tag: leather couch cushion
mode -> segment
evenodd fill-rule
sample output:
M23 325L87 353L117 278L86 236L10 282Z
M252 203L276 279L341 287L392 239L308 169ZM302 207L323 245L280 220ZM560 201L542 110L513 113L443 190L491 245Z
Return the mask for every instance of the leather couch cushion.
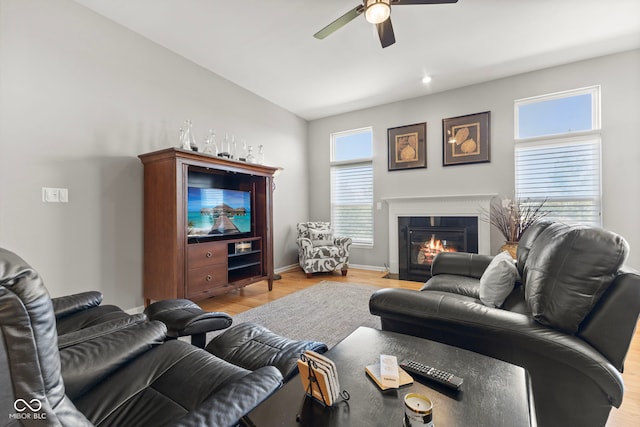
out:
M538 236L550 225L552 224L552 221L546 220L539 220L527 228L519 240L517 250L517 268L522 282L524 285L524 267L526 264L529 253Z
M550 225L540 234L531 248L524 268L525 298L533 316L539 322L570 334L576 333L580 324L598 301L613 279L626 258L628 251L628 243L621 237L604 229L555 223Z
M507 297L512 291L519 275L513 259L508 251L504 251L494 257L480 279L479 294L480 299L484 305L491 307L501 307Z
M472 298L479 299L479 279L473 277L451 274L439 274L441 275L431 277L423 286L419 291L439 291L452 293L467 296Z

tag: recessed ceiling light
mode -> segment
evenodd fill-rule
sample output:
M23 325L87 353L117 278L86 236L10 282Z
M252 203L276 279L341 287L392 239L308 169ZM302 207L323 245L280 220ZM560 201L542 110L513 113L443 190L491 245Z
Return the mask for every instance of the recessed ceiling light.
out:
M422 83L426 84L430 82L432 80L431 76L427 75L425 75L422 79Z

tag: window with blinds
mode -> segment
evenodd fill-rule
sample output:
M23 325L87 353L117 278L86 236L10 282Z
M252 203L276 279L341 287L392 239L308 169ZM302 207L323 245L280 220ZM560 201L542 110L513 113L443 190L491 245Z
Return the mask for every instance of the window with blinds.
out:
M601 145L599 111L599 86L515 101L516 133L515 158L515 177L516 197L522 201L530 200L533 202L546 200L544 208L548 213L548 218L565 222L586 224L598 226L602 226L601 203Z
M371 128L362 129L331 134L331 221L335 236L351 237L354 244L373 245L373 175L372 152L372 132Z

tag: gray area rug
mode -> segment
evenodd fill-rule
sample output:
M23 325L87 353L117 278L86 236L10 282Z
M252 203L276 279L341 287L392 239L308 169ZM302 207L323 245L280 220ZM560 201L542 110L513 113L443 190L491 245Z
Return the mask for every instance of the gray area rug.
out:
M293 339L303 339L323 342L332 347L360 326L365 326L380 329L380 320L378 316L374 316L369 313L369 299L372 293L380 288L365 285L327 281L318 284L286 296L274 301L239 314L233 317L233 325L248 322L257 323L278 334ZM224 331L208 333L207 341Z

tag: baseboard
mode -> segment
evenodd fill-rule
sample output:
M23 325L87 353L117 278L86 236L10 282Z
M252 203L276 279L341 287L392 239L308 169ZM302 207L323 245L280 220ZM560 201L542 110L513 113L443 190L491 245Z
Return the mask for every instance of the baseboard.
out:
M365 270L376 271L387 271L387 268L383 266L360 265L358 264L349 264L349 267L352 268Z
M274 269L274 273L280 274L281 273L294 270L294 269L299 268L299 264L294 264L290 265Z

